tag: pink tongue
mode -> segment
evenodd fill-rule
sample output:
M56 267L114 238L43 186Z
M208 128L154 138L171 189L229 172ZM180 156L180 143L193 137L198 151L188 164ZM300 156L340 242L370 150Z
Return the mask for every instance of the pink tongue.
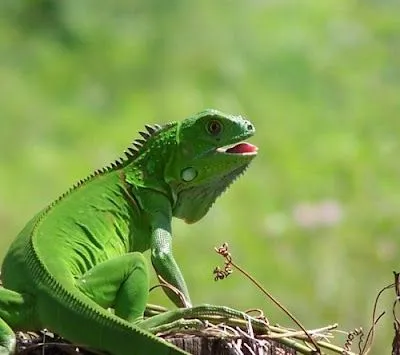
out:
M250 153L255 152L257 151L257 147L251 144L247 143L240 143L226 150L227 153Z

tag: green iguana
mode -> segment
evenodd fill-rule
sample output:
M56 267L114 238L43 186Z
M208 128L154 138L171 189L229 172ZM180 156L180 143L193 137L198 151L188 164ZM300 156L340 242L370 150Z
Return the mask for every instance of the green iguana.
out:
M198 221L205 215L218 196L243 172L257 153L257 147L243 141L255 133L253 124L239 116L228 115L215 110L207 110L182 121L159 125L146 125L146 132L139 132L144 139L136 139L123 158L82 180L35 216L24 228L10 247L2 265L1 274L4 288L0 288L0 354L14 353L16 341L13 330L31 330L47 328L73 342L117 355L134 354L187 354L181 350L151 333L152 327L188 317L220 314L231 317L245 317L244 313L225 307L208 305L192 307L186 283L172 253L171 218L176 217L191 223ZM143 320L149 289L149 277L143 252L151 249L151 261L158 276L180 291L185 300L184 307ZM168 296L179 308L183 305L176 293L166 290Z

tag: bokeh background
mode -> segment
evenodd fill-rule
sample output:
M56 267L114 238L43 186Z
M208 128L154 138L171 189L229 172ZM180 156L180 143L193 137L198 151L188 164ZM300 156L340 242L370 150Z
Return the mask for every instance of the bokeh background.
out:
M52 0L2 0L0 9L0 259L12 239L32 215L63 192L74 182L119 156L146 123L161 123L184 118L207 107L245 115L255 123L258 132L251 142L259 146L259 154L246 174L225 193L204 220L189 226L179 221L174 222L176 256L185 274L194 302L226 304L239 308L262 307L272 322L290 325L290 321L237 272L225 281L214 283L211 270L223 261L213 252L213 247L228 242L235 261L244 267L297 316L308 329L338 322L341 329L369 328L373 303L378 290L392 281L392 270L399 270L400 200L399 134L400 130L400 2L393 0L336 0L312 1L236 0L204 1ZM380 304L379 309L389 311L379 324L373 354L390 352L392 333L390 307L395 294L391 291ZM170 305L160 290L152 292L150 301Z

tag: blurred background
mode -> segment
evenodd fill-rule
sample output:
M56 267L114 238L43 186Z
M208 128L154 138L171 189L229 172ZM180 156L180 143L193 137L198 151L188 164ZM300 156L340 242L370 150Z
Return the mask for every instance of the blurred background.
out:
M218 201L206 218L192 226L174 220L176 258L184 271L194 303L217 303L242 308L262 307L272 323L291 325L290 321L238 272L221 282L214 283L212 270L224 261L213 252L213 247L228 242L235 261L246 269L297 316L308 329L338 322L341 329L369 328L374 300L379 289L392 282L392 270L399 270L400 192L399 136L400 130L400 2L392 0L330 0L318 1L230 0L189 2L181 0L162 1L94 0L68 1L64 0L3 0L0 7L0 260L11 241L31 216L67 189L72 183L121 155L145 123L162 123L183 118L209 107L247 116L256 125L257 133L251 142L259 146L259 154L248 171ZM391 289L377 309L389 311L379 324L373 354L388 353L391 347L392 333L391 305L395 295ZM151 295L151 302L171 306L158 288Z

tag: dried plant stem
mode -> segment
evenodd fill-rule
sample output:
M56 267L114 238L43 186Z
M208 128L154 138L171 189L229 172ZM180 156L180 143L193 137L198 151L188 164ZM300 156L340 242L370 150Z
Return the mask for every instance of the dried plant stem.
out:
M246 271L235 263L233 262L231 254L228 251L228 244L224 243L220 248L215 248L216 252L221 255L225 258L225 272L227 277L231 272L230 266L236 269L248 278L258 289L278 306L284 313L288 315L297 326L306 334L309 341L316 348L312 351L317 354L321 354L320 349L316 342L307 331L298 319L283 305L271 294L252 276ZM213 272L220 276L214 279L221 279L222 277L221 273L221 270L217 269Z
M282 337L295 337L299 338L304 339L305 334L304 331L289 331L283 328L269 325L269 329L277 333L273 335L268 335L268 337L272 339ZM337 328L337 324L332 324L334 325L329 325L325 327L315 329L311 330L307 330L307 333L311 335L312 334L318 334L335 329Z

